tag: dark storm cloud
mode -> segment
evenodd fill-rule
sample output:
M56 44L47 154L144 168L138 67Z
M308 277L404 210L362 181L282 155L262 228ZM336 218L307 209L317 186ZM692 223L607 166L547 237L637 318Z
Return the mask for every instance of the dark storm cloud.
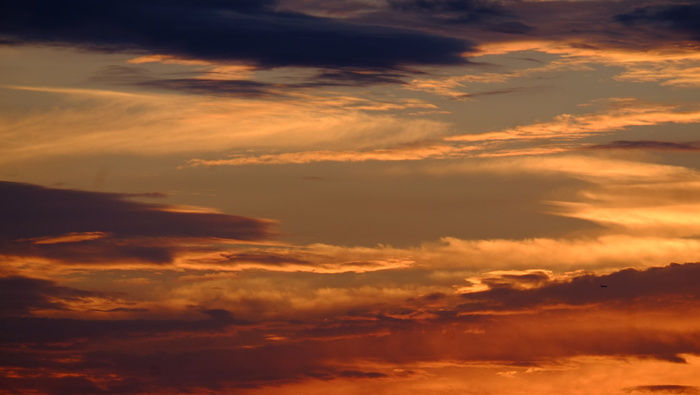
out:
M440 64L465 64L460 54L472 49L471 45L463 40L398 28L354 24L338 20L308 16L296 13L274 11L269 1L258 4L253 1L214 1L108 0L102 1L80 0L29 0L21 2L4 2L0 7L0 40L7 44L29 44L67 46L97 51L163 54L192 59L201 59L217 62L243 62L262 67L301 66L312 67L394 68L403 65Z
M669 31L683 34L694 40L700 40L700 4L694 3L688 3L684 4L677 4L655 5L640 7L629 13L616 15L616 20L628 26L649 26L662 31Z
M696 142L670 142L645 140L635 141L626 141L614 141L610 143L589 146L585 148L588 149L600 150L613 149L622 150L631 149L653 150L670 151L700 151L700 143Z
M643 393L666 394L696 394L700 393L700 388L694 386L676 385L642 385L644 386L639 386L624 388L623 391L631 393L639 392Z
M48 257L68 262L106 262L128 258L158 263L171 261L175 241L182 238L214 238L248 240L257 240L270 236L271 221L216 213L182 212L171 211L171 207L160 204L149 204L128 200L135 195L103 193L48 188L22 183L0 182L0 252L11 255Z

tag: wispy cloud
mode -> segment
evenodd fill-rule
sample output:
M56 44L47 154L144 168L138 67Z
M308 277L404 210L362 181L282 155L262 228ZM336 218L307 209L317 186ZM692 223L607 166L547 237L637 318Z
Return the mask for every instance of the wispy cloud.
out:
M188 161L191 166L203 166L304 163L332 161L337 162L388 161L403 161L410 160L501 157L555 154L577 148L581 140L591 136L629 129L634 126L650 126L668 123L687 124L700 122L700 111L693 105L675 105L645 102L633 99L618 98L605 100L606 108L602 111L580 115L562 114L555 117L552 121L536 123L499 131L475 134L464 134L432 139L378 149L349 151L332 150L291 152L269 154L239 153L224 159L195 159ZM603 149L601 145L592 147L586 145L582 147ZM517 146L518 142L530 144L526 146ZM497 95L502 92L490 92ZM647 148L652 149L651 145L647 144ZM661 149L660 142L656 148ZM677 144L676 149L682 149Z
M291 153L271 154L256 156L242 156L226 159L212 160L194 159L187 162L192 166L248 165L253 164L293 164L330 161L335 162L393 161L423 160L433 158L443 159L452 156L457 156L461 153L473 150L473 147L458 148L447 145L429 143L424 146L419 145L363 151L311 151Z
M558 115L554 120L522 126L507 130L488 133L452 136L445 140L450 141L477 141L526 140L549 139L553 138L565 140L570 139L579 139L588 136L620 130L633 126L644 126L668 123L678 123L682 124L700 122L700 109L686 109L681 106L642 102L634 99L609 99L610 108L597 113L579 115L565 114Z
M146 155L170 153L205 152L242 149L251 150L316 150L339 145L351 149L364 150L410 143L443 136L448 125L443 122L424 119L403 118L383 113L389 110L416 109L435 109L434 105L417 100L405 99L378 101L343 95L320 96L295 94L289 100L265 101L239 99L199 98L186 95L142 94L86 89L14 87L21 90L56 96L61 104L49 110L20 114L12 113L0 118L0 124L5 130L6 143L0 149L2 161L23 160L35 158L103 152L108 153L123 152Z

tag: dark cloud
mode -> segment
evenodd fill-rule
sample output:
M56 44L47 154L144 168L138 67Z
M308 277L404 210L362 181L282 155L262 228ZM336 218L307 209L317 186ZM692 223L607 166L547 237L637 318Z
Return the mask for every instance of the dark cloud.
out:
M500 273L504 282L480 296L488 296L488 304L476 297L472 302L481 303L477 311L453 310L453 314L440 314L450 309L451 295L435 293L415 297L414 303L435 310L413 310L396 301L378 300L365 308L344 312L345 307L319 314L314 318L275 319L246 322L235 319L235 310L241 302L232 303L231 310L198 306L190 307L202 315L203 319L112 319L108 320L25 317L7 317L0 320L0 339L4 347L0 366L11 368L14 377L0 378L0 385L17 393L36 391L52 394L75 393L184 393L235 392L235 388L261 388L313 380L375 380L394 379L398 373L392 368L430 361L492 362L528 366L587 355L650 359L679 363L685 362L679 355L700 352L700 337L695 329L700 264L684 264L640 270L627 269L606 275L582 275L564 283L558 283L544 272ZM694 393L695 387L657 385L627 388L627 392ZM542 310L525 309L504 314L495 310L504 305L527 307L546 305ZM324 276L324 286L333 288L333 277L345 278L349 275ZM677 312L668 308L669 297L682 305ZM70 382L57 381L68 371L75 380ZM585 308L568 309L565 305L590 304ZM652 309L644 300L662 300ZM356 360L378 362L369 368ZM60 298L72 297L69 291L58 292ZM57 287L52 283L40 283L43 288ZM514 302L515 297L526 300L519 304ZM523 287L541 286L537 290ZM603 280L608 288L599 287Z
M396 73L383 72L378 69L372 72L338 69L340 70L326 71L318 74L314 79L315 85L338 86L348 85L349 86L363 86L387 84L404 84L404 79L407 75Z
M518 289L535 287L543 285L547 283L551 280L549 275L544 272L533 272L525 274L502 274L498 276L483 278L482 283L486 285L491 289L501 288Z
M119 319L107 320L56 318L32 317L8 317L0 318L0 341L4 344L42 344L47 345L62 344L66 347L74 347L70 342L75 340L95 342L103 341L107 338L116 339L137 338L150 338L161 334L174 332L194 334L200 332L220 331L232 325L243 326L250 325L250 322L234 318L231 313L216 309L210 310L203 309L199 311L209 319L194 320L190 319Z
M652 150L671 151L700 151L700 143L696 142L670 142L645 140L633 141L626 141L622 140L620 141L614 141L610 143L588 146L584 148L589 149L599 150L614 149L619 150L632 149Z
M137 354L124 352L96 353L86 354L86 366L112 366L119 376L132 378L132 380L145 380L145 372L150 372L149 380L154 387L174 390L180 392L195 392L199 389L222 390L226 388L256 388L303 381L311 379L322 380L331 380L339 378L360 379L374 379L386 377L384 373L371 371L349 370L342 370L329 367L324 360L333 354L317 343L301 342L297 344L268 345L262 347L231 349L213 349L190 351L173 351Z
M105 296L103 294L75 289L57 285L54 281L16 276L0 278L0 316L17 315L25 315L36 309L62 310L66 308L65 302L96 296Z
M159 77L140 67L111 65L102 68L89 80L97 82L176 91L193 94L202 94L218 96L229 96L261 99L270 98L277 98L287 96L287 92L303 89L323 87L364 86L392 84L405 84L403 80L407 75L379 70L350 70L341 68L334 70L323 70L316 75L298 82L290 83L279 83L248 80L237 80L214 78L209 78L208 72L203 72L194 77L172 78Z
M342 67L365 68L394 68L402 65L445 64L464 64L461 54L472 49L471 44L463 40L398 28L357 24L295 13L274 11L271 2L239 1L217 1L107 0L98 2L87 0L29 0L25 2L4 2L0 8L0 39L7 44L27 44L68 46L97 51L161 54L219 62L242 62L262 67L300 66L329 68Z
M244 263L256 263L274 266L282 266L292 264L296 264L311 265L310 261L301 258L290 254L279 254L263 252L243 252L241 253L230 253L222 254L222 257L225 258L227 263L237 264Z
M534 90L539 89L534 87L513 87L511 88L501 89L497 90L485 91L473 93L468 93L458 96L459 99L470 99L479 97L484 96L489 96L507 94L525 92Z
M260 98L285 96L284 89L290 87L283 84L273 84L248 80L228 80L197 78L184 78L180 79L156 79L141 81L133 85L145 87L184 92L192 94L202 94L222 96L229 96L253 98Z
M469 301L460 307L465 310L474 311L486 309L520 309L553 304L576 306L603 303L617 304L637 300L649 300L659 304L667 297L682 297L688 301L700 301L700 295L697 291L697 281L700 281L700 263L690 263L682 265L677 264L661 267L654 267L644 270L626 269L606 275L582 275L565 282L553 280L545 282L544 277L538 277L530 280L545 284L535 289L523 289L511 284L513 279L504 278L487 279L485 283L496 286L486 291L463 294L463 298Z
M125 259L161 263L170 261L179 239L186 238L203 239L207 238L247 240L258 240L271 236L271 221L217 213L177 212L173 207L161 204L150 204L129 200L135 195L90 192L74 190L56 189L21 183L0 182L0 247L0 252L11 255L47 257L67 262L106 262Z
M662 31L667 31L680 33L685 35L694 40L700 40L700 4L694 3L687 3L685 4L677 4L655 5L640 7L629 13L616 15L616 20L628 26L649 26Z
M67 374L63 377L14 377L10 376L6 377L0 377L0 387L12 394L20 394L29 392L42 394L61 395L111 395L137 393L138 389L133 382L125 382L121 380L113 378L103 379L94 381L87 377L78 377Z
M700 388L694 386L676 385L646 385L642 386L629 387L622 390L626 392L632 393L639 392L644 393L667 394L696 394L700 393Z
M454 22L475 22L493 16L505 16L507 13L499 3L491 0L389 0L389 4L393 9L403 11L439 13L444 13L452 16L448 20Z
M531 32L535 29L520 20L500 2L489 0L389 0L389 4L392 9L397 11L414 13L424 19L440 23L478 26L483 29L502 33L517 34L526 34Z

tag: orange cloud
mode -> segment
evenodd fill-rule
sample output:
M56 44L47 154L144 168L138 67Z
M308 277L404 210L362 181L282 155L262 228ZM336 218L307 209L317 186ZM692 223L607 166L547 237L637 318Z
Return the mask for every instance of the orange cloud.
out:
M609 233L642 235L653 237L667 236L673 238L697 235L700 230L700 220L696 214L700 209L695 201L683 197L696 195L700 183L700 172L684 167L591 156L562 155L545 157L518 157L431 168L433 174L456 172L509 174L528 173L544 176L556 175L578 179L587 182L588 186L582 186L566 200L560 199L547 202L551 207L549 213L587 220L613 228Z
M190 166L204 166L301 163L332 161L339 162L359 162L371 160L382 161L398 161L434 159L450 159L475 157L486 158L547 155L569 151L575 148L578 140L594 135L603 134L626 129L632 126L649 126L667 123L686 124L700 122L700 111L693 106L672 105L646 102L634 99L617 98L606 100L607 109L594 113L580 115L564 114L558 115L552 121L537 123L500 131L477 134L464 134L402 144L394 144L387 148L364 150L314 150L268 154L240 153L226 159L194 159L189 161ZM513 145L523 142L540 145L539 141L546 141L548 145L518 147ZM552 145L551 141L567 142Z
M687 110L680 106L676 106L642 102L635 99L610 99L613 108L597 113L580 115L562 114L555 117L553 121L538 123L501 131L482 134L470 134L447 137L445 141L464 141L468 142L489 141L556 139L570 140L618 130L623 130L631 126L644 126L668 123L678 123L683 124L700 122L700 110L696 109Z
M293 164L330 161L337 162L359 162L376 160L381 161L399 161L433 159L442 159L478 149L474 147L466 147L458 148L447 145L427 143L424 147L420 145L363 151L311 151L253 156L241 156L228 159L212 160L193 159L188 162L191 166L245 165L256 164Z
M588 64L601 64L613 67L622 67L626 70L613 78L623 81L640 82L656 82L661 85L691 88L698 86L698 78L700 70L700 56L694 43L681 42L674 45L652 49L646 48L642 49L620 48L605 46L595 47L579 41L551 41L542 40L536 41L499 42L482 45L479 55L499 55L523 51L533 51L561 56L559 58L540 68L533 68L489 77L488 73L482 76L488 81L501 82L510 79L547 71L572 69L586 69Z
M422 119L405 119L385 114L367 114L365 110L383 111L404 108L432 108L433 106L414 100L402 100L378 102L339 95L317 96L304 94L287 100L263 101L239 99L195 98L191 96L144 93L123 93L112 91L64 88L31 87L10 87L45 95L55 95L59 102L50 110L27 114L6 114L0 118L0 127L6 131L6 142L0 149L2 161L24 160L61 155L91 154L97 152L126 152L147 155L173 153L220 151L224 149L269 150L316 150L330 146L340 146L356 150L371 150L439 138L443 136L447 127L445 123Z

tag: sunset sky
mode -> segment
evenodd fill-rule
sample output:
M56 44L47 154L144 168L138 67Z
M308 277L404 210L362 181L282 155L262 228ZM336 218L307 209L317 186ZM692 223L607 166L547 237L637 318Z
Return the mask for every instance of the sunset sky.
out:
M395 395L700 394L700 243L700 1L619 0L11 0L0 3L0 394L70 395L76 394Z

